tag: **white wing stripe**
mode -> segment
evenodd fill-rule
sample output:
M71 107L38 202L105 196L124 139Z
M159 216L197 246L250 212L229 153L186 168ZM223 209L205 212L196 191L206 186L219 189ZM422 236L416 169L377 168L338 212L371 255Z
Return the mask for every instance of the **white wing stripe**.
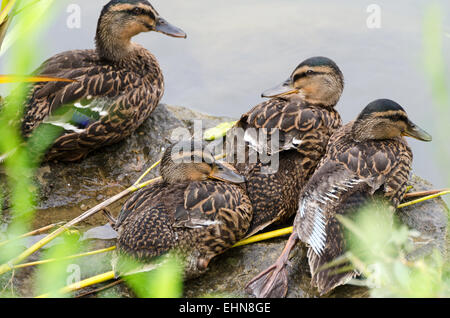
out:
M326 230L325 232L326 226L325 219L323 214L323 210L319 207L318 210L314 217L313 223L313 227L309 242L309 243L312 247L315 253L320 256L325 246L326 238Z

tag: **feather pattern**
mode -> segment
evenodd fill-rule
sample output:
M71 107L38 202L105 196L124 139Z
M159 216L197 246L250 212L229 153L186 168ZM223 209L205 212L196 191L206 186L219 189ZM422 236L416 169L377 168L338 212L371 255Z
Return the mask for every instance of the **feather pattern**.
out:
M134 194L125 204L118 218L116 226L119 232L118 245L119 253L130 255L145 263L152 262L157 257L169 251L177 249L187 261L186 276L191 277L199 275L206 269L203 264L207 264L213 257L225 251L244 236L249 226L252 215L252 209L250 201L241 187L224 182L212 181L199 181L169 185L161 181ZM116 265L116 271L122 272L120 260Z
M318 163L325 151L328 140L332 133L342 125L341 117L333 107L326 107L322 105L311 105L300 99L273 98L258 105L242 116L235 126L235 131L231 130L226 138L232 138L233 134L237 134L239 130L244 130L244 138L247 143L245 161L240 163L236 154L233 159L239 172L246 177L247 191L254 207L254 216L248 236L252 235L273 223L285 221L296 213L298 206L298 194ZM278 157L279 165L274 173L266 172L271 163L264 163L260 160L255 163L248 163L252 151L267 153ZM276 131L280 139L279 148L268 150L266 145L270 145ZM256 139L260 130L267 131L267 140Z
M300 195L298 212L294 224L294 229L300 239L309 245L308 258L312 276L312 285L318 287L320 294L325 294L337 286L344 284L358 273L353 271L344 273L334 274L335 270L344 265L323 270L318 270L324 265L343 254L346 246L341 225L336 218L336 214L349 216L377 195L384 197L396 207L405 193L412 161L412 153L405 140L401 137L383 140L369 140L362 142L355 141L352 137L352 131L353 121L340 129L330 138L326 153Z
M42 123L56 124L64 128L62 135L56 140L47 154L46 160L77 161L96 148L115 143L131 134L151 113L160 101L164 91L164 85L163 76L158 63L153 55L141 46L134 44L134 49L126 59L118 62L112 62L102 59L95 50L80 50L70 51L58 54L47 60L35 73L39 75L61 77L74 80L74 82L38 82L32 86L25 107L22 123L22 133L26 138ZM61 111L64 107L72 109L88 108L98 114L93 118L79 118L75 125L64 126L59 118L55 122L54 117L61 116ZM69 115L69 120L77 120ZM78 127L81 123L83 127Z

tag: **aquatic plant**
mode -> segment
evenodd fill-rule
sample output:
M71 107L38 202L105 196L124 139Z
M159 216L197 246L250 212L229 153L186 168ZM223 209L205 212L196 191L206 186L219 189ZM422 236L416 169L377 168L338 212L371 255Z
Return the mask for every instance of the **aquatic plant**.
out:
M43 48L39 37L58 9L58 1L50 0L2 0L0 10L0 45L2 49L0 56L8 50L13 57L8 62L8 73L15 75L0 75L0 84L17 83L9 88L12 92L7 101L0 105L0 154L9 154L2 159L7 180L7 193L0 193L0 203L7 197L9 207L8 211L3 210L3 204L0 204L0 221L6 214L11 221L4 236L8 239L0 243L0 263L2 264L22 253L23 249L21 242L24 233L30 231L35 214L38 187L34 181L34 176L40 164L40 158L57 136L59 132L45 130L46 128L39 128L26 143L20 133L20 116L28 89L27 82L46 81L69 81L60 78L28 76L36 62L34 53ZM50 297L59 297L65 295L60 290L67 285L68 268L73 254L80 252L83 247L76 236L65 228L59 232L64 233L63 239L42 254L43 261L35 276L35 294L45 293ZM159 293L145 293L140 291L140 279L134 280L129 284L138 290L138 296L156 296L175 297L180 296L180 277L174 273L174 262L168 262L170 266L161 268L157 277L151 276L152 285ZM16 296L13 283L14 271L21 267L0 273L0 297L11 297ZM37 234L35 232L29 232L26 236ZM45 227L42 232L54 227ZM144 279L145 284L149 284L149 279ZM163 278L171 277L170 282ZM21 261L26 259L25 255ZM14 24L11 23L14 17Z
M370 297L450 297L450 286L449 273L444 260L439 251L435 250L429 256L412 259L409 253L414 250L413 242L418 233L399 223L394 213L383 204L373 204L364 208L352 219L340 216L337 217L346 229L346 240L349 250L342 258L336 260L326 267L331 267L338 263L351 262L351 266L341 270L356 269L362 276L363 280L353 281L360 285L367 286L370 290Z

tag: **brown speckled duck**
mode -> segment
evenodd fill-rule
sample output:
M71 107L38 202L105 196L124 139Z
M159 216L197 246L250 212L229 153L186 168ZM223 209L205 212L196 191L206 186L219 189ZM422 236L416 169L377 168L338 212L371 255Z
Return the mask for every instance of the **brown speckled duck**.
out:
M144 122L159 103L164 91L163 75L156 59L147 49L130 41L132 37L142 32L155 31L171 36L185 38L186 34L163 19L147 0L113 0L104 6L98 22L95 50L75 50L58 54L45 61L35 74L72 79L76 82L41 82L34 85L29 94L22 123L22 132L25 137L29 137L36 128L44 124L58 136L46 155L46 160L77 161L83 158L92 150L118 142L128 136Z
M348 215L355 212L370 200L376 197L384 198L395 208L404 196L412 162L412 152L403 136L410 136L423 141L431 141L431 136L412 123L401 106L389 99L380 99L369 104L360 114L357 119L338 130L330 139L326 153L313 175L302 191L299 200L299 207L294 224L294 230L277 262L252 280L248 285L248 291L259 297L284 297L287 292L287 278L286 265L290 252L299 240L307 244L308 248L307 256L312 277L311 285L317 288L322 296L356 276L356 271L336 273L336 269L342 266L320 269L325 265L345 253L346 245L341 224L337 220L336 215Z
M161 181L137 192L124 205L117 220L116 227L119 234L117 243L118 251L112 265L117 275L123 275L130 271L135 272L151 270L158 265L158 257L172 251L178 252L185 261L185 279L197 276L205 271L211 259L229 248L243 238L249 227L252 214L251 204L241 184L246 180L237 173L231 165L218 162L203 145L191 142L184 142L167 148L163 156L160 167ZM129 257L143 264L135 269L129 269L126 264Z
M324 153L328 140L332 133L342 125L341 117L335 108L344 88L344 80L341 71L333 61L325 57L311 57L297 66L289 78L279 86L264 92L262 96L270 99L258 105L243 115L235 126L227 135L227 143L242 134L241 139L245 140L244 149L228 147L228 149L235 149L234 153L228 153L228 159L247 180L246 185L248 194L253 204L254 216L248 236L252 235L273 223L287 221L297 211L299 192L310 176ZM270 154L275 160L277 155L279 164L274 170L269 169L274 161L266 163L259 159L252 162L250 158L256 153L260 154L265 152ZM257 138L259 132L267 130L268 138ZM269 148L274 135L279 144ZM240 154L245 154L244 158L239 158Z

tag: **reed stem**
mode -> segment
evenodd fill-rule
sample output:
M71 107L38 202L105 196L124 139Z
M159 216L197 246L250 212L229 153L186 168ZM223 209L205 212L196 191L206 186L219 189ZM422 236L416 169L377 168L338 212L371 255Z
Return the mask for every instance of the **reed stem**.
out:
M12 269L17 269L34 266L45 264L58 261L69 260L95 255L112 251L116 249L116 245L111 247L97 250L93 251L69 256L62 258L54 259L56 258L43 260L33 262L16 265Z
M113 271L110 271L105 273L89 278L73 284L67 286L61 289L60 290L58 294L65 294L81 289L97 284L111 280L115 278L115 275ZM51 293L47 293L36 297L37 298L47 298L51 297Z

